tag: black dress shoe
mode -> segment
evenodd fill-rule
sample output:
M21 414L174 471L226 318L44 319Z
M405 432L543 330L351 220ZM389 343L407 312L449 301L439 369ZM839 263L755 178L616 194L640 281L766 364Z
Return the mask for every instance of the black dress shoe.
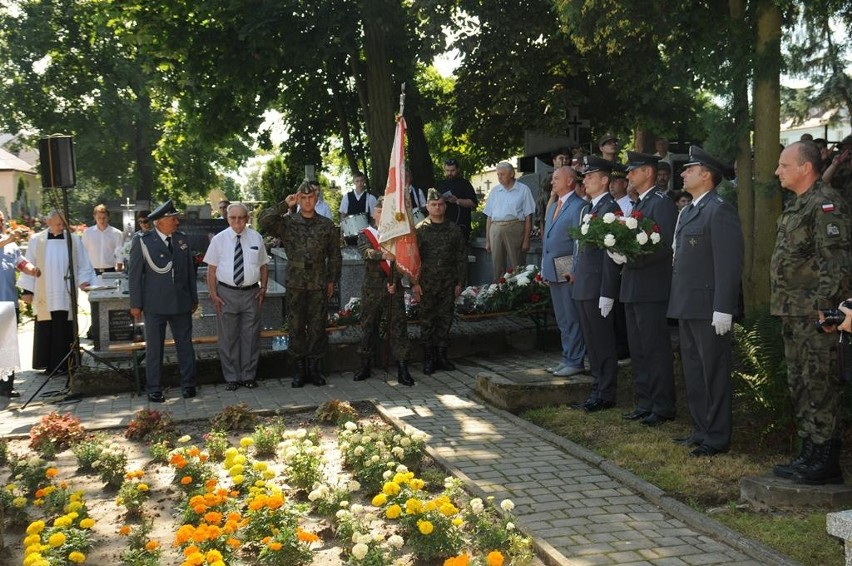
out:
M673 421L675 417L665 417L652 413L643 419L642 419L641 423L646 426L653 427L659 426L669 421Z
M637 409L631 412L623 414L622 418L626 420L634 421L646 418L652 414L650 411L639 409Z
M684 445L688 447L698 446L703 445L701 441L692 436L682 437L673 438L673 441L675 444Z
M258 387L256 380L248 380L240 383L241 386L244 387L248 389L253 389Z
M182 395L184 399L193 398L197 395L197 392L195 387L187 387L182 389Z
M590 398L582 402L570 404L570 408L580 410L585 410L587 406L591 405L591 404L595 403L595 399Z
M236 391L240 386L241 385L237 382L228 382L225 387L226 391Z
M295 377L292 381L291 386L293 388L303 388L305 384L305 381L303 377Z
M596 412L609 409L615 407L615 402L602 400L603 399L598 399L590 403L585 405L584 410L587 412Z
M166 399L162 392L154 392L148 394L148 398L149 402L159 403L163 403Z
M688 454L692 457L711 457L722 453L727 451L725 450L721 450L705 444L702 444L696 448Z

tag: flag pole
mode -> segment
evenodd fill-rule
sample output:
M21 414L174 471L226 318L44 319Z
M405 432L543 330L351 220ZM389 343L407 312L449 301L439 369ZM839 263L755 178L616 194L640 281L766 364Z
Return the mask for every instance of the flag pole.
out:
M406 85L404 81L401 85L401 91L399 101L399 110L398 117L404 116L405 94L405 89Z

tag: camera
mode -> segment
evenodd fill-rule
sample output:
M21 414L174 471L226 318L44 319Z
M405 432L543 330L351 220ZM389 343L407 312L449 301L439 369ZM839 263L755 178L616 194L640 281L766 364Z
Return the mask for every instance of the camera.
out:
M838 309L826 309L821 311L825 319L821 321L817 320L815 324L817 332L824 333L827 327L837 326L845 320L845 314ZM848 300L843 302L844 307L852 309L852 301Z

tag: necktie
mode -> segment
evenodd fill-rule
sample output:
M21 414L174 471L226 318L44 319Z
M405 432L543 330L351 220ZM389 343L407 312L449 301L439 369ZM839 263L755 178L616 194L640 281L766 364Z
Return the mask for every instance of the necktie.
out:
M562 200L561 198L557 200L557 203L552 219L553 222L557 218L562 206Z
M167 236L166 239L166 243L169 253L171 254L173 253L173 249L171 236Z
M241 242L241 237L238 233L236 236L236 242L234 252L234 282L236 286L242 286L244 278L243 252Z

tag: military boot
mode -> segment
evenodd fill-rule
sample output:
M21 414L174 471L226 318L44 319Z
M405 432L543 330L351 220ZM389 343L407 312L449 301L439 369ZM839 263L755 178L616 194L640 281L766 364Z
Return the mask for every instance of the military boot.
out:
M424 374L429 375L433 374L435 370L435 349L430 346L424 347L424 352L423 367L422 369Z
M361 364L360 368L356 372L354 376L354 381L361 381L365 380L371 376L371 356L367 355L361 355Z
M294 388L300 388L304 386L306 378L306 362L305 358L297 358L295 361L295 371L293 379L291 386Z
M788 464L779 464L773 467L773 473L775 476L787 479L792 479L795 473L807 467L812 457L814 444L810 438L805 438L802 443L799 455Z
M841 443L839 439L833 439L822 444L813 443L813 453L810 463L795 472L793 478L794 483L810 485L843 484L843 474L840 465L840 451Z
M398 361L398 383L407 386L413 386L415 382L414 381L409 372L407 362L403 361Z
M319 365L320 360L317 358L312 358L308 360L308 375L311 382L316 386L322 386L326 385L326 381L320 370Z
M448 347L437 347L437 356L436 369L441 369L449 371L452 371L456 369L455 365L447 358Z

